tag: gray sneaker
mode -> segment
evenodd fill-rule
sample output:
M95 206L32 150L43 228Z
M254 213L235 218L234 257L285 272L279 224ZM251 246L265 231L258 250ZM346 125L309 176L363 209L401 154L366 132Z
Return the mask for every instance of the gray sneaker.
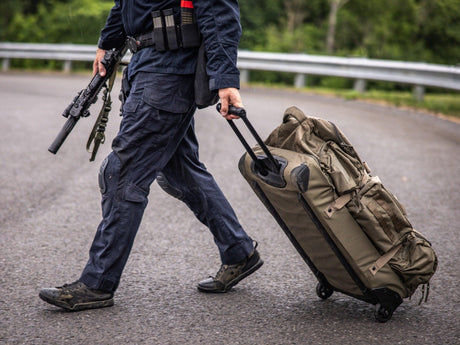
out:
M197 287L199 291L206 292L221 292L223 293L228 291L239 282L260 268L264 263L256 249L244 260L236 264L230 265L222 265L215 277L211 277L199 282Z
M112 293L91 289L81 282L77 281L70 284L66 284L60 287L52 288L45 288L41 289L39 296L43 301L70 311L78 311L88 309L107 307L113 306L114 302Z

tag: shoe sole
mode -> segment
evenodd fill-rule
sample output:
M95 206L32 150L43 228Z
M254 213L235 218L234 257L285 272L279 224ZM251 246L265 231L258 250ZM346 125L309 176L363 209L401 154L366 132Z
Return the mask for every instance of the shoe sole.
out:
M264 262L261 258L259 261L249 269L231 281L221 290L212 289L208 289L198 286L198 290L202 291L203 292L220 293L224 293L228 292L231 288L238 284L240 281L256 271L264 264Z
M90 309L102 308L106 307L110 307L114 305L114 299L112 298L106 300L96 301L81 303L77 303L73 305L70 305L64 302L63 302L48 298L48 297L40 293L39 296L42 300L48 303L62 308L69 311L78 311Z

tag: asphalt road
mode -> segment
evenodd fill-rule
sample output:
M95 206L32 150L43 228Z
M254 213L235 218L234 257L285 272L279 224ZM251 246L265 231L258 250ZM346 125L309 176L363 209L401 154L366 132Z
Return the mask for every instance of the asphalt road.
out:
M210 295L199 293L195 286L199 280L215 273L219 267L218 254L209 232L197 221L186 207L160 190L156 183L152 188L148 207L112 308L70 313L46 304L38 298L38 289L71 282L78 277L87 259L87 253L100 217L97 177L99 165L109 150L120 120L118 113L119 104L115 102L107 133L108 141L92 164L84 147L96 114L79 122L56 156L46 150L65 121L60 115L76 92L88 84L89 76L73 76L42 74L0 73L0 344L9 344L362 344L460 344L460 232L460 124L418 112L293 92L243 88L242 94L249 116L263 138L280 123L286 107L296 105L309 115L323 117L336 123L345 133L365 161L405 206L413 225L430 239L439 257L439 268L432 280L429 302L419 306L420 291L398 308L389 322L382 324L374 322L373 306L338 293L323 302L315 294L316 280L276 223L249 188L237 170L237 161L244 151L227 124L213 109L199 111L196 118L202 158L230 200L247 232L257 240L266 265L226 294Z

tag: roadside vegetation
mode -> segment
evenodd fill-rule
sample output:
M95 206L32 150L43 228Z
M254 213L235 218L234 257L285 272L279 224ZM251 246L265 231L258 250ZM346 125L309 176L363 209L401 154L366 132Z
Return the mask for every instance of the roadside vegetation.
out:
M308 86L300 89L285 84L267 83L257 83L251 83L247 86L251 87L264 88L287 89L292 91L331 97L337 97L349 100L357 100L384 105L410 109L427 112L437 116L450 118L449 119L460 123L460 93L446 92L437 90L427 93L422 101L417 101L411 90L391 90L393 91L372 89L362 93L349 89L330 88L321 86Z
M447 65L460 65L460 0L266 0L262 1L240 0L243 35L239 47L244 50L273 52L302 53L317 55L344 56L433 63ZM113 4L113 0L1 0L0 5L0 41L54 43L95 44L108 13ZM360 94L353 91L352 81L336 78L308 76L307 89L311 92L325 93L351 99L363 99L428 110L437 113L460 117L460 94L440 89L427 89L423 101L417 102L414 98L410 87L387 83L369 83L366 93ZM251 71L251 83L291 88L294 76L282 73ZM11 63L12 68L60 70L62 63L53 61L29 61L17 60ZM90 64L74 63L76 69L89 68Z
M321 94L332 95L350 100L361 100L376 103L430 112L436 115L451 117L460 121L460 93L440 93L439 91L435 93L427 93L422 101L417 101L414 97L412 92L408 91L394 91L372 90L361 93L351 90L325 89L319 87L314 89L306 89L306 91Z

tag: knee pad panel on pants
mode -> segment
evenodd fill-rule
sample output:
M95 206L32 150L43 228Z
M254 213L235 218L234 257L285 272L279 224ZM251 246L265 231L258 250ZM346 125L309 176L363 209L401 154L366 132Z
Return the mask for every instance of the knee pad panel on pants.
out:
M106 196L111 190L115 190L117 186L119 178L120 170L120 161L118 157L112 153L104 159L104 160L101 164L98 176L98 182L101 194Z
M156 179L158 184L165 192L174 197L180 200L184 199L183 198L183 194L181 190L175 187L171 184L163 173L159 173Z
M101 194L105 194L107 187L105 176L105 171L108 164L108 158L110 157L106 157L101 164L98 176L98 181Z
M134 184L130 183L128 183L128 184L124 190L123 197L124 200L136 203L142 203L147 201L147 197L148 193L139 187Z

